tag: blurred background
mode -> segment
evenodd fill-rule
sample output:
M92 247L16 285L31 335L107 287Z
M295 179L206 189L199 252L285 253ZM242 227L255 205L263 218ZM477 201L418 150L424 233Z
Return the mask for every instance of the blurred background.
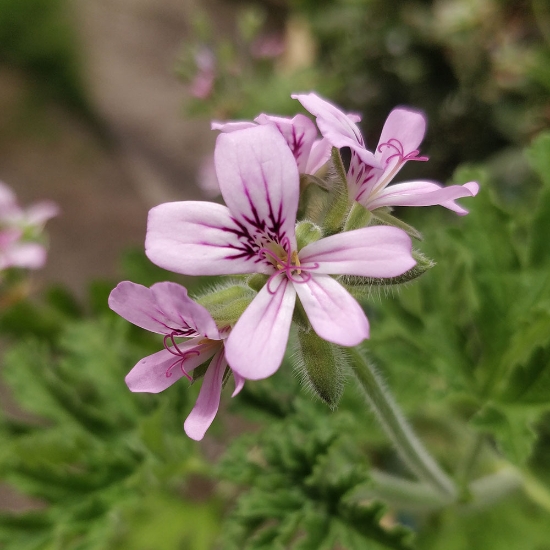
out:
M47 198L59 204L61 215L48 222L49 248L47 267L31 276L34 294L55 283L84 301L92 279L109 280L99 295L103 301L112 282L127 274L120 260L129 249L142 251L148 208L165 201L208 198L216 195L211 161L216 134L210 130L210 120L251 119L261 112L291 116L300 109L289 93L313 90L363 117L362 127L369 146L374 146L387 114L397 105L410 105L428 113L429 130L421 152L431 157L428 178L448 183L461 162L482 164L493 177L503 210L512 211L519 203L531 209L538 186L523 151L537 135L550 127L550 4L543 0L262 0L0 0L0 179L12 187L23 205ZM44 499L31 500L9 485L0 485L0 509L9 510L43 509ZM152 410L159 426L168 406L146 400L138 402L145 419L137 432L148 441ZM138 542L128 543L121 519L140 523L127 510L108 525L126 541L112 548L138 548ZM149 339L140 344L136 345L119 369L118 380L144 348L156 349ZM216 500L204 513L205 529L213 528L224 507ZM428 174L422 163L408 163L401 179ZM154 495L149 506L169 515L173 502ZM124 434L124 460L131 464L138 444ZM1 390L4 407L27 419L5 389ZM174 406L174 449L180 451L180 415ZM208 457L218 456L224 445L209 441L201 449ZM212 495L210 484L203 488L201 478L186 496ZM137 260L144 285L159 279L160 273L148 274ZM209 548L210 537L191 546L166 544L166 548ZM54 338L52 324L35 330L37 337ZM93 548L85 545L40 546L39 542L31 548ZM69 319L73 307L68 299L61 308ZM193 461L185 472L204 473ZM176 518L191 512L180 502ZM158 479L183 473L164 469ZM16 425L2 434L21 435ZM240 431L238 421L228 430Z
M119 253L127 246L143 243L147 208L164 201L200 197L199 180L208 178L207 161L216 136L208 129L211 118L250 118L259 112L292 113L298 109L288 93L314 89L351 110L362 112L366 137L372 145L389 110L400 103L426 110L431 127L423 150L432 156L432 178L446 180L459 162L484 160L498 153L511 182L521 167L512 153L550 123L548 51L550 11L545 0L445 0L402 2L367 0L269 0L253 2L230 0L0 0L0 177L13 187L23 203L46 197L58 202L63 214L51 223L50 261L38 279L62 282L78 293L89 278L114 274Z

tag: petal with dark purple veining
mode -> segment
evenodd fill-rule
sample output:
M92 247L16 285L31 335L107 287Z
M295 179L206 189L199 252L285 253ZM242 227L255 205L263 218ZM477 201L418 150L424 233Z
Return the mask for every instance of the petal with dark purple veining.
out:
M156 299L151 289L141 285L128 281L123 281L117 285L110 294L108 304L111 309L123 318L137 326L150 331L162 334L169 334L175 330L181 328L181 323L176 322L165 314L159 307Z
M364 141L360 131L356 124L361 119L356 115L350 116L331 103L325 100L313 93L307 94L294 94L290 97L299 100L303 107L316 117L317 125L321 133L333 146L338 148L349 147L356 152L365 163L374 166L380 166L379 162L376 160L375 155L366 149Z
M220 335L215 322L209 312L204 307L188 297L187 290L181 285L171 282L162 282L154 284L151 288L154 297L159 308L172 322L172 326L187 326L195 330L198 334L213 340L220 340Z
M187 201L162 204L150 210L145 244L146 254L152 262L168 270L189 275L224 275L262 272L266 270L264 263L259 262L257 255L258 247L251 247L248 231L233 220L228 208L222 205L206 202ZM234 134L222 134L222 136L238 135L241 131Z
M284 275L279 274L263 287L242 315L232 330L225 344L227 360L233 371L245 378L255 380L269 377L278 369L283 359L289 335L290 326L294 309L296 293L292 285Z
M174 354L176 348L165 349L140 360L128 374L125 379L128 388L133 392L159 393L167 388L184 376L183 368L187 374L213 356L222 344L216 345L211 344L198 345L199 337L194 339L178 344L178 348L185 357Z
M299 177L296 162L285 140L277 129L270 125L261 125L256 127L236 132L220 134L217 139L215 154L216 171L222 194L233 218L245 227L251 238L267 236L279 241L286 236L290 239L291 245L295 246L294 230L299 194Z
M299 173L305 173L308 159L312 146L317 138L317 129L314 123L310 119L303 115L299 114L292 119L261 114L254 120L260 124L273 124L285 139L296 161L298 167Z

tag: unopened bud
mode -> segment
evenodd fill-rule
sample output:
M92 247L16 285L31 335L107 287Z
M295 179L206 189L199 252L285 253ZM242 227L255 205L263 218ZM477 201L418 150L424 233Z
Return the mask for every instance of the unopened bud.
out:
M320 338L311 328L310 331L298 330L297 351L294 357L296 364L296 368L305 386L310 389L332 408L336 407L342 394L344 386L343 382L346 370L350 367L346 351L342 348Z
M257 294L248 286L240 283L230 282L223 285L212 290L212 291L197 298L197 302L205 307L210 312L218 327L233 326Z

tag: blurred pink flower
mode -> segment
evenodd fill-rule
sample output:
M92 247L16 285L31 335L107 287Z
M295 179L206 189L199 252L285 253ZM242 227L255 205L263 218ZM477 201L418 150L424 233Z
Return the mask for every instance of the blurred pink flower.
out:
M258 37L252 42L250 50L252 57L260 59L272 59L278 57L284 53L285 49L285 40L282 34L273 33L268 35L262 35Z
M15 267L31 269L40 269L46 261L46 249L43 245L36 241L40 240L42 230L46 221L57 215L59 210L56 204L50 201L45 201L32 205L25 209L21 208L17 202L16 196L8 186L0 181L0 270Z
M216 60L212 51L206 47L202 47L195 56L195 61L197 68L197 72L190 85L190 91L191 95L199 99L207 99L210 95L213 89L216 75Z

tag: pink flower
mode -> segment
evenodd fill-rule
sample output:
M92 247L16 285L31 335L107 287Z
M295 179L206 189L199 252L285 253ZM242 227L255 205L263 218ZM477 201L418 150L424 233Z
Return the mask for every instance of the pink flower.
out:
M350 195L358 202L370 210L385 206L420 206L441 205L463 216L468 211L453 202L458 198L476 195L479 189L477 182L469 182L461 186L454 186L443 187L437 183L429 181L413 181L387 186L407 161L427 161L428 157L420 156L418 148L424 137L426 128L426 121L423 113L405 108L396 108L389 115L384 125L379 143L374 154L367 150L362 136L356 124L361 119L356 115L345 114L335 106L313 93L292 95L293 98L299 100L306 109L316 117L320 132L335 147L350 147L352 153L347 178Z
M23 210L17 202L16 196L8 186L0 182L0 270L15 267L31 269L37 269L42 267L46 260L46 250L43 245L33 241L39 238L45 222L58 214L58 207L52 201L44 201L33 205Z
M271 376L278 368L285 352L297 294L315 332L321 337L342 346L355 346L370 335L368 321L359 304L330 274L372 277L396 277L414 266L410 238L401 230L391 227L369 227L323 238L298 250L295 229L299 192L299 175L295 159L282 135L271 123L218 136L215 154L216 169L222 194L227 206L202 202L178 202L159 205L150 211L146 241L146 253L153 262L166 269L189 275L220 275L261 273L269 276L267 282L236 323L226 342L226 357L232 369L246 379L259 379Z
M216 59L213 53L209 48L204 47L199 50L195 56L195 62L198 70L193 80L190 85L190 92L192 96L203 100L208 98L211 94L213 89L216 76Z
M224 374L227 366L224 350L224 340L227 335L227 330L219 330L211 316L206 309L189 298L185 288L175 283L167 282L158 283L149 288L125 280L110 293L109 305L112 310L133 324L150 331L164 335L164 350L147 357L138 362L125 378L130 391L156 393L163 391L184 376L191 380L190 372L211 358L196 404L184 423L184 429L188 436L196 440L201 440L218 411ZM234 372L235 382L234 397L242 388L245 380ZM176 343L176 339L189 338L184 343Z
M252 128L258 125L274 125L285 139L295 159L300 174L315 174L329 159L331 152L331 145L327 139L318 139L317 129L312 121L304 115L298 114L293 119L261 114L253 121L240 121L223 123L213 122L212 129L227 133L248 128Z

